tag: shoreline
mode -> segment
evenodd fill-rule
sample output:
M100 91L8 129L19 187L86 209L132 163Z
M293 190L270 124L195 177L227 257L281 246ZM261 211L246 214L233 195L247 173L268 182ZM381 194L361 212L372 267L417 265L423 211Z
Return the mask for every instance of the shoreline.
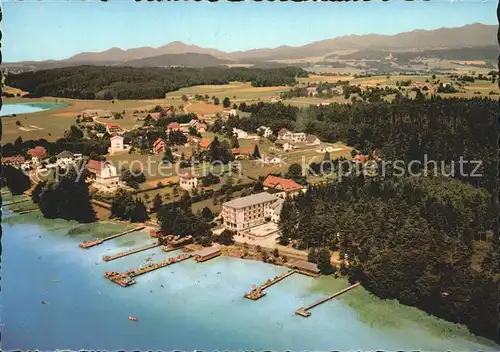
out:
M426 323L420 323L431 333L437 337L444 336L455 336L451 329L456 326L457 331L464 329L464 325L454 324L445 320L434 317L414 307L404 305L398 302L389 301L381 299L366 291L359 293L354 293L353 296L343 300L348 306L362 314L364 308L359 307L360 301L367 299L376 299L377 301L369 301L370 305L382 304L390 309L393 307L404 313L402 319L408 319L411 323L420 324L418 320L427 318L438 319L437 321L430 321ZM228 246L219 244L223 256L228 258L243 259L250 261L261 262L278 266L286 267L287 262L281 254L277 258L273 256L273 250L261 247L261 251L257 250L257 246L249 244L234 243ZM133 225L138 227L141 223L131 223L126 221L114 220L103 220L90 223L94 226L105 225L110 224L128 226ZM466 330L470 335L464 337L465 340L476 343L479 342L486 345L496 346L494 341L485 340L480 336L474 335ZM316 286L315 293L319 287L322 294L327 294L327 291L323 292L321 288L326 282L324 279L330 280L345 279L344 277L337 278L332 275L323 275L323 277ZM180 250L196 250L206 248L201 245L193 244L189 244ZM440 326L441 323L444 327L449 326L449 328L439 328L438 332L433 331L433 325ZM32 222L39 223L38 219L31 219L27 218L28 222ZM144 233L148 238L147 229L138 231ZM264 253L267 258L272 260L264 260ZM50 222L58 219L46 219ZM371 322L363 322L366 324L374 324ZM80 224L76 227L86 225L87 224ZM151 224L144 225L152 228ZM410 309L415 312L410 314ZM88 235L85 232L80 235Z

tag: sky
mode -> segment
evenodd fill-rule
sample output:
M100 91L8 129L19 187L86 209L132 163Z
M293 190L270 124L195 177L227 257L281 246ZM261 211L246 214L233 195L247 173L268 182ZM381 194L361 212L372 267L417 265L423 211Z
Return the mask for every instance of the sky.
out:
M137 2L130 0L112 0L105 2L90 0L2 0L2 54L4 62L33 61L52 59L64 59L81 52L103 51L113 47L125 49L146 46L158 47L174 41L227 51L233 51L275 47L283 45L299 46L315 41L353 34L393 34L420 29L428 30L446 27L457 27L472 23L497 24L495 0L440 0L407 2L399 0L384 2L375 1L367 2L215 2Z

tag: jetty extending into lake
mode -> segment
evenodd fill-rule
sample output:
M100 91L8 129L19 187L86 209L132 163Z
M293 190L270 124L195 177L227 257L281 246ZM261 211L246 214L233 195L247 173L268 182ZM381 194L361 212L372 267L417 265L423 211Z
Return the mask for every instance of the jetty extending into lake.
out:
M190 253L184 253L177 256L166 259L156 263L151 263L145 266L141 267L137 269L130 269L123 273L111 272L106 272L105 277L111 281L123 287L127 287L132 285L136 283L133 278L150 272L191 258L194 255Z
M296 270L292 269L275 277L275 278L267 280L264 284L260 286L253 289L249 292L244 295L245 298L250 299L255 301L261 298L266 295L266 291L265 293L264 290L288 277L297 272Z
M145 228L147 226L141 226L122 232L106 237L102 239L98 239L91 241L83 241L79 246L80 248L87 249L101 244L106 241L134 232L139 231Z
M160 243L156 242L156 243L149 244L141 247L131 249L117 253L113 255L107 255L103 256L103 260L107 262L107 261L111 261L117 259L130 255L137 253L154 248L160 246Z
M7 206L16 204L24 202L31 200L31 198L26 198L19 200L15 201L7 202L9 203L4 203L3 206Z
M349 291L354 288L360 285L360 283L358 282L354 284L345 288L344 289L326 297L319 300L307 306L299 308L294 314L299 315L303 317L309 317L311 314L310 310L315 307L320 305L342 294Z

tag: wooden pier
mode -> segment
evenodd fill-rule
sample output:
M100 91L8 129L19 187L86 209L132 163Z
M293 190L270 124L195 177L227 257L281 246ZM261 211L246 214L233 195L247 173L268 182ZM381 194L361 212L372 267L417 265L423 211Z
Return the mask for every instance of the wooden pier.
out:
M117 284L122 287L127 287L132 285L136 283L136 281L132 279L127 275L125 274L121 274L117 272L111 271L107 271L104 276L109 280Z
M21 215L30 213L36 211L37 211L40 209L37 207L33 208L32 208L19 211L17 213Z
M109 255L103 256L103 260L107 262L107 261L111 261L117 259L130 255L147 250L157 247L161 244L157 243L153 243L145 246L140 247L131 249L117 253L113 255Z
M175 257L172 257L156 263L152 263L148 265L138 269L134 269L130 271L125 272L129 277L133 278L150 272L171 265L188 259L192 257L192 254L183 253Z
M4 203L3 206L7 206L16 204L24 202L31 200L31 198L24 198L26 199L16 200L18 201L13 201L8 203Z
M308 317L312 314L309 310L330 300L360 285L360 283L358 282L331 295L321 299L307 306L299 308L294 314L299 315L303 317Z
M267 280L264 284L258 287L247 293L245 293L244 298L250 299L255 301L261 298L266 295L266 291L265 293L264 290L277 283L283 280L293 274L296 273L296 270L290 270L280 275L279 275L272 279Z
M81 243L80 243L79 247L85 249L87 249L101 244L106 241L125 235L134 232L139 231L145 228L145 226L139 226L139 227L119 233L112 235L102 239L98 239L91 241L85 241Z

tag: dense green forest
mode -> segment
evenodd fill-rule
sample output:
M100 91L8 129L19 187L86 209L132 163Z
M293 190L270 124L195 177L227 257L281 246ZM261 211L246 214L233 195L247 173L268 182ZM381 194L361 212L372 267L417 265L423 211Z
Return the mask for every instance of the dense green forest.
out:
M353 281L361 281L364 287L381 298L396 299L405 304L418 307L429 313L447 320L467 325L473 333L497 340L497 316L496 312L498 280L499 276L498 241L492 236L497 234L495 220L499 213L488 191L458 181L440 177L366 177L360 176L344 177L342 181L310 188L306 194L285 202L281 215L282 244L296 239L302 248L327 248L340 251L340 257L349 260L339 269Z
M497 178L497 143L498 131L496 119L498 112L498 103L492 99L482 98L466 99L437 97L429 99L416 100L400 97L391 103L384 101L372 102L358 101L353 104L332 104L322 107L313 106L303 109L280 104L259 103L252 105L240 104L241 110L251 113L247 118L230 118L226 124L228 128L237 127L254 133L262 124L270 127L275 133L284 127L294 131L301 131L317 135L321 140L329 142L343 141L348 145L367 154L376 149L380 151L383 159L392 161L401 160L407 163L413 160L435 160L439 163L443 162L450 174L454 171L455 177L492 191ZM482 177L461 176L458 162L462 156L465 161L481 161L481 166L477 173L482 172ZM463 164L463 174L471 174L475 167L474 163Z
M190 86L227 84L231 81L251 82L253 86L259 87L270 86L292 85L296 83L296 77L308 77L307 72L297 67L289 67L265 69L253 68L222 68L218 67L195 69L197 68L144 68L93 66L78 66L20 73L7 75L5 83L10 86L21 89L30 93L32 97L48 96L81 99L151 99L164 98L166 93Z

